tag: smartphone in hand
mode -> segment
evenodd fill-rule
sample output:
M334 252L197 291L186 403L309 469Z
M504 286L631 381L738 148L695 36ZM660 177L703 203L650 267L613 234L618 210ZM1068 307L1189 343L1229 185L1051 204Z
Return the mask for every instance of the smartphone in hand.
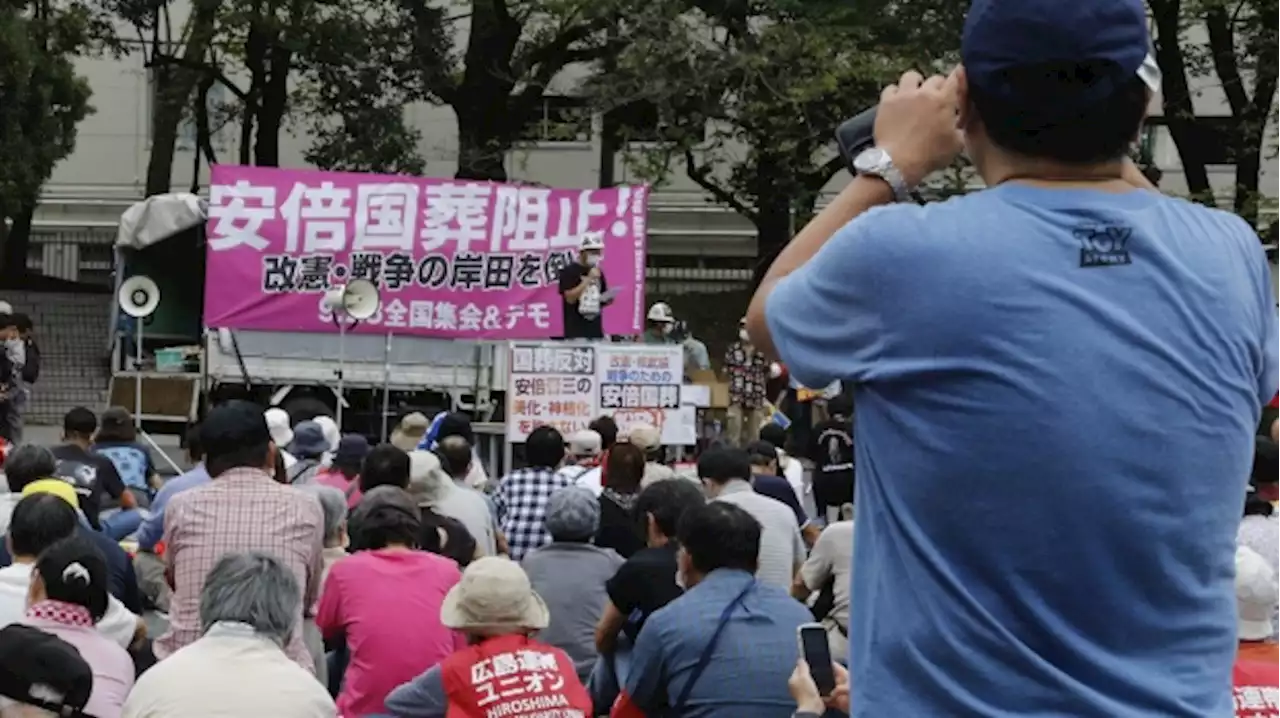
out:
M806 623L797 628L801 657L802 655L809 668L810 674L821 696L829 697L837 685L831 657L826 627L819 623Z

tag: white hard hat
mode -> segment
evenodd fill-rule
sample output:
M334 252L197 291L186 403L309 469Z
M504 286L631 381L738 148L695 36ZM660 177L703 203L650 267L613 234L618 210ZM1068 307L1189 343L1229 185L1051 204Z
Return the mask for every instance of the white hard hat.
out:
M600 232L587 232L582 235L580 242L580 251L601 251L604 247L604 235Z
M666 323L675 323L675 318L670 306L663 302L657 302L652 305L648 311L647 316L647 321Z

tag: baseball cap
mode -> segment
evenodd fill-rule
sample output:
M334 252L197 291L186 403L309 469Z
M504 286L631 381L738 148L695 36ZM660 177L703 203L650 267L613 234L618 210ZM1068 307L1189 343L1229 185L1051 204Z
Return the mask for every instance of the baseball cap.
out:
M601 453L603 441L601 435L593 430L585 429L576 432L568 437L567 441L569 454L575 457L595 457Z
M661 444L661 433L658 428L650 424L634 424L630 429L627 436L627 442L644 451L649 451L658 448Z
M1263 557L1250 548L1238 546L1235 559L1236 575L1235 582L1238 616L1238 637L1242 640L1265 640L1273 634L1272 616L1277 606L1280 593L1276 583L1276 575Z
M1154 92L1160 88L1160 71L1150 53L1151 42L1145 5L1141 0L974 0L967 14L962 36L961 55L968 83L1003 100L1017 100L1024 89L1011 87L1005 73L1011 68L1054 63L1102 61L1114 64L1118 69L1114 76L1096 78L1080 91L1056 97L1054 103L1062 109L1086 107L1110 96L1131 77L1137 75Z
M83 710L89 701L93 685L93 674L88 664L72 645L53 635L33 627L19 624L11 624L0 630L0 695L21 704L37 707L61 716L84 716Z
M558 541L588 540L595 535L599 527L600 515L600 504L595 494L584 488L569 485L553 492L547 502L544 526L554 539Z
M74 508L79 509L79 499L74 487L67 481L57 478L36 480L26 485L22 491L22 496L25 497L37 494L50 494L60 498Z

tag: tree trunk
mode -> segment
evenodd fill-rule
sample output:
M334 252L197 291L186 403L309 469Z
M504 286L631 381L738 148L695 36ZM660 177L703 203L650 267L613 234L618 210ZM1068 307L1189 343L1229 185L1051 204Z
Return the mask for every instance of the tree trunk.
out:
M789 197L773 197L758 208L754 222L757 230L757 263L753 271L752 288L758 287L773 262L790 240L792 235L792 221Z
M1211 206L1215 204L1208 174L1206 158L1194 136L1195 113L1187 73L1187 64L1180 46L1182 5L1180 0L1165 0L1149 3L1159 39L1155 48L1156 60L1162 71L1162 109L1164 120L1180 156L1189 195L1195 200Z
M12 223L3 239L3 250L0 254L0 280L10 287L21 286L27 274L27 260L30 244L30 235L36 202L25 202L22 207L12 218Z
M183 118L183 112L199 79L200 72L193 68L204 62L213 35L219 0L197 0L189 22L190 32L182 57L183 67L165 63L164 58L154 59L152 71L156 73L157 101L152 113L151 150L148 162L145 190L147 196L169 192L172 184L172 169L179 129Z
M287 111L288 89L288 80L291 64L291 52L278 44L273 44L267 52L267 64L269 68L259 102L256 142L254 148L255 166L279 167L280 149L279 137L283 120Z
M504 160L525 117L512 117L512 93L515 74L510 64L523 28L509 15L505 0L494 0L493 2L473 3L463 77L451 102L457 118L458 130L458 168L455 176L459 179L486 180L504 182L508 179Z
M511 148L511 142L506 137L506 131L501 125L504 110L471 106L465 109L456 107L458 131L458 164L455 178L460 179L506 182L508 177L505 167L506 154Z

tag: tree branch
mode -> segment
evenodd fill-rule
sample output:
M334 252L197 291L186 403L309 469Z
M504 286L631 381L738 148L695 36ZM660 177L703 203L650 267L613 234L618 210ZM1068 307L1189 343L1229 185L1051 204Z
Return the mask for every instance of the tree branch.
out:
M1219 78L1233 116L1239 119L1248 111L1249 101L1239 70L1236 54L1235 38L1226 9L1220 6L1213 6L1206 9L1205 18L1211 57L1215 71Z
M237 99L244 101L248 99L248 94L242 90L219 69L207 63L192 61L180 56L175 56L167 54L161 54L153 58L148 66L171 65L201 73L212 78L227 88Z
M710 178L710 168L706 165L698 165L691 148L683 149L687 176L713 197L716 201L729 207L752 222L756 222L757 212L749 207L729 191L721 187Z
M838 152L835 156L816 168L813 172L807 173L802 177L802 184L807 191L818 192L840 171L846 167L844 155Z

